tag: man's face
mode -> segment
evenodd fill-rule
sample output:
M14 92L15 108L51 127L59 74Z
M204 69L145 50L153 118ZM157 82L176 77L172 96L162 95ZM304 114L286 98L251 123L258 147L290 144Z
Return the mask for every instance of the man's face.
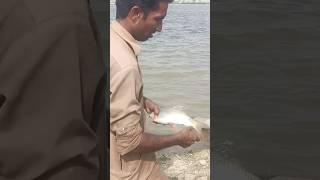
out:
M148 14L147 15L143 14L143 16L136 27L135 39L139 41L145 41L150 38L154 36L152 35L156 32L160 32L162 29L162 25L164 17L165 18L167 11L168 6L168 2L162 1L160 1L159 4L158 8L157 8L150 10Z

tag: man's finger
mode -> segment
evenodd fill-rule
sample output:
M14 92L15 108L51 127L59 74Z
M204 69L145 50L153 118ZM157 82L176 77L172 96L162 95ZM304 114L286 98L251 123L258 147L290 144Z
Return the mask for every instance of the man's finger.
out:
M197 131L195 131L196 139L196 141L200 141L200 133Z
M194 141L200 141L200 135L198 131L196 131L193 127L192 129L193 133L193 137Z
M197 136L195 141L200 141L200 137L198 136Z
M153 119L156 120L158 118L158 114L153 113L155 114L154 115Z
M160 108L158 106L155 110L155 113L158 114L160 113Z
M160 111L155 109L153 113L154 113L155 116L158 116L160 112Z

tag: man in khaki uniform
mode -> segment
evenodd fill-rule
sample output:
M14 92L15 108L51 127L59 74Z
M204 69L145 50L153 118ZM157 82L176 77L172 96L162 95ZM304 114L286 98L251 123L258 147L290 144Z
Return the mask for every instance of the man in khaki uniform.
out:
M160 32L162 28L162 22L166 15L168 4L172 1L166 0L119 0L116 1L117 9L117 20L112 22L110 30L110 90L111 92L110 99L110 166L111 180L162 180L167 179L166 175L161 171L159 166L155 162L155 156L154 152L163 148L178 145L185 147L192 145L195 141L199 141L199 137L194 128L186 128L179 132L173 135L162 136L150 134L144 132L144 124L146 117L144 113L144 109L149 113L154 113L156 117L160 111L159 106L149 99L143 96L143 84L141 70L139 66L137 57L141 51L137 41L144 41L151 37L156 31Z

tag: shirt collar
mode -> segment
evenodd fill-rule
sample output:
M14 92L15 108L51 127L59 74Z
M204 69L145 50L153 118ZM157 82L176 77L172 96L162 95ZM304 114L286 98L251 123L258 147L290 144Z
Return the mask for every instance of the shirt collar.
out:
M136 56L140 54L141 49L138 43L130 33L117 21L116 20L112 22L110 28L116 33L129 44L132 48Z

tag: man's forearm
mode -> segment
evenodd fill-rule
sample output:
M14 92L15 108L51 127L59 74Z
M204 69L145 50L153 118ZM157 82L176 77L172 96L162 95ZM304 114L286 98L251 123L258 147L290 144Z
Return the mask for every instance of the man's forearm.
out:
M171 146L178 145L180 140L179 138L180 138L178 134L168 135L156 135L147 133L143 133L142 136L142 138L139 145L138 146L134 151L135 152L143 153L154 152Z
M146 106L146 101L149 100L147 97L143 96L143 103L144 109L148 108Z

